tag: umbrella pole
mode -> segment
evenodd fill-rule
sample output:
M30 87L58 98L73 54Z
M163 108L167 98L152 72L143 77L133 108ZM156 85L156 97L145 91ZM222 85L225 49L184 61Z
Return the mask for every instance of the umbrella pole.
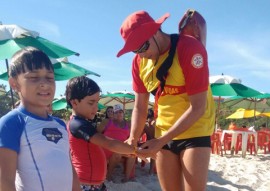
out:
M218 127L218 118L219 114L220 104L221 96L219 96L218 102L218 106L216 116L216 120L215 129L215 133L217 131Z
M125 105L126 101L124 96L123 108L124 112L125 110Z
M255 97L254 111L254 120L253 124L255 129L256 129L256 121L255 123L256 119L256 101L257 101Z
M13 93L13 91L10 85L10 91L12 103L12 107L14 110L15 106ZM7 74L9 74L9 70L8 61L9 60L5 59L7 71Z

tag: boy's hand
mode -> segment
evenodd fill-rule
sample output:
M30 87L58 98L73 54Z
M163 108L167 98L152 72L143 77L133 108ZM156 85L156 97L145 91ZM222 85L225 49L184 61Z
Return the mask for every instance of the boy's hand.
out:
M148 153L144 151L143 150L142 148L138 148L136 152L137 157L138 157L142 160L148 163L151 162L146 158L151 158L155 160L156 158L156 154Z

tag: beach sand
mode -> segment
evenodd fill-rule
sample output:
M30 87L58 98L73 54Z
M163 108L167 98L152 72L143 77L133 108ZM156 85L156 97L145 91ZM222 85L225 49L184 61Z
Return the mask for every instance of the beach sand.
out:
M247 153L246 158L241 158L241 151L239 154L232 156L228 154L222 157L218 155L212 154L209 167L209 172L207 186L207 191L266 191L270 190L270 154L262 154L261 152L256 156L248 154ZM143 167L142 168L139 162L136 166L135 179L126 183L122 183L121 180L123 177L123 171L122 166L118 166L115 171L114 182L110 182L106 181L105 183L110 191L161 191L157 176L148 174L149 164Z

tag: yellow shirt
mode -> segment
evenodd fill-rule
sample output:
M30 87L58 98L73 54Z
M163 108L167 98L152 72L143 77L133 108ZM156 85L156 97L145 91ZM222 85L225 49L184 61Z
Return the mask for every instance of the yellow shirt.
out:
M173 139L175 140L196 137L209 136L213 133L214 127L215 112L214 103L208 79L209 75L207 63L207 55L204 47L193 40L193 39L182 37L178 43L176 53L174 57L172 66L170 67L163 92L158 100L158 117L156 121L155 137L159 137L166 133L169 128L176 122L189 107L190 103L188 95L199 93L204 91L208 91L207 98L207 106L204 115L187 130ZM158 63L155 64L152 60L144 58L140 59L137 55L133 62L133 87L134 91L140 93L147 92L151 92L159 86L159 82L156 76L156 72L168 55L168 51L160 55ZM183 64L179 62L183 60Z

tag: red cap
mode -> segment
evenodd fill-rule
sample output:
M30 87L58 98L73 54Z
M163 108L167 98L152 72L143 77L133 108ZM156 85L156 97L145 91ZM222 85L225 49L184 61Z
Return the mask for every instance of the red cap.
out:
M156 33L159 29L162 23L170 16L169 13L167 13L157 20L155 22L154 20L147 12L143 11L137 11L128 16L123 23L120 29L120 31L121 35L125 42L125 44L123 48L118 52L117 57L119 57L124 54L131 51L138 49L141 45Z

